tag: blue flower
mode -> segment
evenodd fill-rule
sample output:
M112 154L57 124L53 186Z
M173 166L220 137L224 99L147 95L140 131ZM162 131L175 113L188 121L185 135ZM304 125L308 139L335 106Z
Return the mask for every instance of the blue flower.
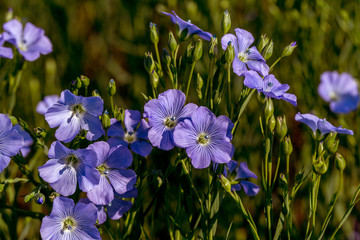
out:
M98 205L105 205L110 203L114 198L114 189L117 194L122 194L134 188L136 181L136 173L131 169L125 169L131 166L133 158L131 152L127 148L123 147L119 147L110 149L110 147L108 143L101 141L89 145L88 149L92 150L95 154L97 161L96 168L100 175L100 179L99 183L92 188L87 194L87 197L94 203Z
M89 191L99 184L100 178L100 174L98 170L96 170L97 157L94 151L87 149L80 149L74 150L66 148L61 142L57 141L51 145L48 155L50 159L42 166L38 168L39 174L54 190L62 195L67 196L72 195L76 191L77 182L79 182L79 187L84 193Z
M259 93L260 92L264 94L265 96L277 99L281 99L286 101L294 105L295 106L297 106L297 99L295 95L293 94L285 93L290 89L289 85L285 84L281 84L272 74L265 76L263 80L259 75L259 74L254 71L251 70L245 73L244 85L250 88L257 89Z
M235 169L236 173L235 177L231 176L230 175L231 191L240 191L242 187L244 191L248 196L253 196L259 193L260 187L253 183L244 180L242 179L249 178L253 178L257 179L257 177L253 172L248 169L247 163L243 162L238 163L237 161L231 160L227 165L228 170L224 169L224 171L223 175L226 177L231 174Z
M186 118L190 117L191 113L197 108L197 105L190 103L184 106L185 102L185 94L179 90L175 89L170 89L158 95L158 99L153 99L147 102L144 107L144 115L147 119L148 117L149 125L151 128L148 133L148 137L152 145L159 148L163 150L169 150L173 148L174 144L173 135L174 129L178 123L182 121Z
M12 157L19 153L20 149L24 146L24 142L23 138L12 125L11 121L6 115L2 114L0 114L0 172L1 172L9 165L11 156Z
M126 130L125 132L120 122L115 119L111 119L112 123L110 127L107 132L109 137L108 142L111 147L119 146L123 146L127 147L130 145L131 150L136 153L144 157L148 156L151 152L152 148L151 144L147 142L148 138L148 132L150 128L147 122L143 119L141 119L141 115L139 111L131 110L125 110L124 122Z
M222 37L221 42L223 50L226 50L230 42L234 45L235 57L232 64L234 73L241 76L249 70L253 70L264 76L268 75L269 71L269 68L265 60L259 52L255 46L249 48L254 41L254 39L251 33L247 31L242 29L236 28L235 30L236 36L232 34L226 34Z
M57 95L48 95L50 96L45 96L43 100L38 103L36 107L36 112L38 112L40 114L45 115L48 109L54 105L54 104L58 102L59 98L59 96Z
M332 112L339 113L348 113L351 111L356 110L359 102L359 96L358 85L354 78L350 74L346 73L339 74L338 72L334 71L332 72L328 71L323 73L320 77L321 81L318 87L318 93L326 102L330 102L330 108Z
M166 15L171 17L171 20L173 23L178 25L180 30L180 34L178 35L182 36L182 33L184 30L187 31L187 36L196 35L207 41L211 41L212 35L211 33L203 31L198 27L190 22L190 19L189 21L185 21L178 17L174 11L172 11L173 14L165 12L160 12ZM185 39L187 38L186 36Z
M33 61L39 58L41 54L48 54L52 52L52 45L49 39L45 34L43 29L37 27L30 23L26 23L24 30L20 21L13 19L3 24L3 29L5 30L4 35L4 39L14 45L18 50L23 57L28 61Z
M91 141L94 141L104 134L104 132L99 117L103 111L103 100L99 97L87 97L77 96L73 94L68 90L64 90L61 94L60 98L56 104L49 108L45 115L45 118L51 128L59 127L54 135L57 139L66 143L72 141L81 129L87 130L86 138Z
M13 57L13 53L12 49L7 47L3 47L3 45L5 41L6 40L2 37L4 36L0 34L0 57L2 57L12 59Z
M59 196L54 201L53 208L49 216L45 216L42 221L40 232L42 239L54 239L59 240L63 239L65 240L86 239L90 240L94 239L101 239L98 229L94 226L96 222L97 218L97 213L96 208L93 203L88 203L78 202L75 207L74 200Z
M315 137L316 135L316 131L319 130L321 134L321 136L326 134L330 132L336 132L342 134L348 134L353 135L353 131L340 127L342 126L336 127L335 127L325 119L320 119L316 116L308 113L306 114L297 113L295 116L295 120L305 124L309 126L312 130Z
M14 127L23 138L24 142L24 144L20 151L24 158L25 157L30 153L31 149L31 147L34 141L33 140L29 133L23 129L20 125L19 126L18 124L13 127L13 129Z
M174 141L177 147L185 148L188 155L194 168L205 168L209 166L211 161L215 163L227 163L230 161L233 154L233 145L229 142L232 138L231 131L233 124L230 119L225 116L216 117L210 110L201 106L191 114L190 119L186 119L177 125L174 132Z

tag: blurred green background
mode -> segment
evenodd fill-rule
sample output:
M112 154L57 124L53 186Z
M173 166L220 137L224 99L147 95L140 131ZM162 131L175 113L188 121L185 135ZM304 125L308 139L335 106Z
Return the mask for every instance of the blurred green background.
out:
M189 20L204 30L221 37L220 26L223 11L227 9L231 14L232 28L242 28L252 32L257 42L263 32L274 41L274 56L268 60L269 66L281 54L282 48L295 40L299 45L291 56L280 61L272 72L279 81L290 85L289 92L295 94L299 100L297 109L284 101L274 101L276 115L286 114L290 134L295 150L291 158L293 176L304 166L309 169L312 145L311 135L307 128L294 121L295 112L312 112L332 122L335 126L342 125L354 130L355 136L341 136L340 151L347 160L345 187L339 201L332 224L337 223L345 211L346 206L360 179L360 149L359 145L360 135L358 128L360 120L358 111L345 115L336 115L329 112L328 104L321 99L317 93L321 73L330 70L349 73L357 79L360 74L360 4L358 0L349 1L325 0L314 1L310 0L299 1L291 0L245 0L241 1L215 0L182 1L120 0L97 0L81 1L59 0L13 0L0 2L0 23L2 23L7 10L11 7L15 15L44 29L53 44L53 53L42 57L36 61L28 64L18 91L18 98L14 115L26 119L30 126L47 126L42 116L34 112L35 106L45 95L58 94L64 89L69 88L71 81L83 73L91 79L90 90L98 89L101 95L106 96L106 87L111 77L115 80L118 92L115 97L115 103L125 108L143 110L144 101L141 92L151 94L148 75L143 66L144 52L154 51L149 35L149 26L150 20L158 25L160 36L160 50L166 46L169 29L175 32L176 28L161 11L169 12L173 9L182 19ZM259 175L262 145L258 119L260 104L253 98L242 119L233 142L236 149L234 160L247 162L250 169ZM243 221L239 213L234 213L235 205L228 199L228 204L223 205L217 235L222 240L230 223L235 221L229 239L246 239L247 225ZM337 188L337 173L332 162L323 180L319 198L319 221L324 218L332 193ZM304 231L308 201L308 183L301 190L293 206L294 231L300 239ZM255 197L244 197L245 205L249 207L261 230L265 225L263 211L259 206L264 203L262 193ZM354 229L360 229L360 207L358 205L350 219L337 237L344 240L353 235ZM196 69L206 80L208 55L204 53L205 62L196 64ZM234 96L240 92L242 79L233 75ZM275 217L279 212L280 192L274 192ZM194 87L191 91L192 99L197 99ZM222 106L221 114L226 114L226 107ZM38 236L36 232L27 239ZM205 50L210 45L204 42ZM162 232L161 226L155 231ZM182 52L187 46L182 45Z

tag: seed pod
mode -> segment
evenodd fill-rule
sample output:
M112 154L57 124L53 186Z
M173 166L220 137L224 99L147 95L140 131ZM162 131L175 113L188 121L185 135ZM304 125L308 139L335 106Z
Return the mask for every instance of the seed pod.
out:
M286 118L285 115L283 116L278 116L276 120L276 127L275 132L279 139L282 140L286 135L288 130L286 122Z
M81 75L80 78L81 81L83 86L86 87L88 87L90 83L90 79L87 77L83 75Z
M340 153L336 153L335 158L335 164L336 168L340 171L343 171L344 170L346 166L346 162L344 158Z
M195 45L195 49L194 47L192 58L192 61L195 62L201 59L203 52L203 43L201 39L199 39Z
M273 52L273 41L269 41L271 42L263 49L262 54L265 60L267 60L272 56Z
M231 184L230 182L224 175L220 174L219 177L220 182L224 190L229 193L231 192Z
M269 42L270 39L265 35L267 34L262 34L257 48L259 52L262 52L265 47Z

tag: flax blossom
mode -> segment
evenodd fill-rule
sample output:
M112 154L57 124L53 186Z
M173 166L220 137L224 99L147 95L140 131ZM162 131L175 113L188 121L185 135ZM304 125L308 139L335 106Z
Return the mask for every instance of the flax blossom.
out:
M227 116L221 116L217 117L207 108L201 106L192 113L190 119L185 119L183 122L179 123L174 132L174 141L177 146L186 149L187 155L191 158L191 162L194 168L205 168L209 166L211 161L215 163L227 163L230 161L233 154L233 145L229 142L232 138L231 131L233 124Z
M144 107L144 116L148 118L150 128L148 135L148 137L152 145L161 149L165 150L169 150L174 147L173 132L178 123L183 121L184 119L189 118L193 111L198 108L196 104L190 103L184 106L185 102L185 94L179 90L171 89L159 94L158 99L153 99L147 102Z
M104 132L99 117L103 111L103 100L99 97L84 97L75 95L68 90L62 92L58 102L48 109L45 115L45 118L51 128L59 127L54 135L57 139L66 143L74 139L81 129L85 130L87 131L86 138L91 141L94 141L104 134Z

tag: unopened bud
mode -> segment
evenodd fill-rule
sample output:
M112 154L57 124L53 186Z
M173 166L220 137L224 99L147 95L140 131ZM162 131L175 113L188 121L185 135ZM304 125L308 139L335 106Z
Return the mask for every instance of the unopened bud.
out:
M285 137L284 141L282 143L283 147L282 148L283 154L286 156L290 156L293 150L293 146L291 140L291 138L289 137Z
M110 127L111 123L109 115L107 110L106 109L101 117L102 126L106 129Z
M224 190L229 193L231 192L231 184L230 182L224 175L220 174L219 177L220 182Z
M97 91L96 89L92 91L92 96L95 97L100 97L100 95L98 91L98 89Z
M177 47L177 42L172 32L170 32L168 38L168 46L171 53L171 54L175 54L174 53Z
M40 138L45 139L47 134L46 130L44 128L38 127L34 129L35 133L37 138Z
M325 158L324 160L323 156L321 156L313 162L313 168L314 172L320 175L322 175L326 173L328 169L329 163L329 161L325 161Z
M151 22L150 23L150 37L151 41L153 44L157 44L159 42L159 38L158 33L157 25Z
M45 202L45 198L44 194L40 193L38 193L33 197L35 198L33 198L36 203L41 205Z
M259 52L262 52L265 47L269 42L270 39L265 35L267 34L262 34L257 48Z
M344 158L340 153L336 153L335 158L335 164L336 168L340 171L343 171L344 170L346 166L346 162Z
M108 93L110 96L114 96L116 92L116 85L114 79L111 79L109 82L108 89L107 87Z
M60 196L60 194L56 192L52 192L49 196L49 198L52 202L56 199L55 198Z
M217 38L213 36L211 39L211 41L209 49L209 55L210 59L212 59L216 57L217 51L217 45L218 43Z
M171 56L169 52L164 48L162 52L162 59L164 63L168 66L171 64Z
M12 116L8 116L11 121L12 125L14 125L18 124L18 121L16 117Z
M271 116L272 116L274 112L274 108L273 103L271 98L267 98L265 105L264 113L266 122L268 121Z
M13 9L11 8L9 8L7 12L5 14L5 22L7 22L13 19L14 15L13 17Z
M268 127L271 132L273 132L275 128L276 124L276 121L274 115L271 115L271 116L268 121Z
M231 20L230 15L228 11L229 10L225 10L223 16L221 24L221 29L223 33L224 34L225 34L230 30L231 26Z
M156 89L157 89L159 82L159 77L157 73L155 72L157 71L153 71L150 75L150 77L151 83L155 90Z
M282 140L286 135L288 130L286 122L286 118L285 115L283 116L278 116L276 120L276 128L275 132L279 139Z
M154 60L151 52L146 52L145 54L144 61L144 65L146 70L149 74L154 71L155 67L155 62Z
M282 57L286 57L291 55L294 50L297 46L297 43L296 42L292 42L292 43L285 47L282 52Z
M90 83L90 80L87 76L81 75L80 78L81 81L83 86L86 87L88 87Z
M335 132L330 132L327 136L324 141L324 146L327 151L331 154L333 154L337 151L339 143L338 139L337 141L336 139L337 133Z
M122 108L117 108L117 106L114 110L114 116L118 121L123 122L124 120L124 112Z
M273 52L273 41L270 41L267 46L263 49L262 54L265 60L267 60L272 56Z
M82 82L78 76L74 82L74 86L75 88L80 89L82 86Z
M228 64L232 63L234 59L235 55L234 47L232 42L230 41L229 40L228 45L225 52L225 59Z
M286 177L282 172L280 175L280 185L283 187L285 187L287 184L288 183Z
M194 62L195 62L201 59L203 52L203 43L201 39L200 39L196 42L195 47L193 51L192 60Z

